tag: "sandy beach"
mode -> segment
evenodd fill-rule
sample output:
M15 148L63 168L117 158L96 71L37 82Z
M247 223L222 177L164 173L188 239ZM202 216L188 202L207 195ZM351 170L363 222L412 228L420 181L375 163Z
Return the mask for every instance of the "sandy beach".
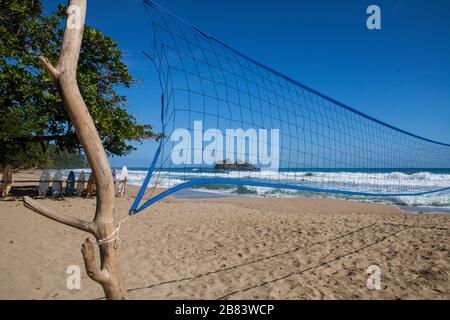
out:
M450 214L416 214L402 211L394 207L327 199L221 198L204 200L176 199L168 197L122 224L120 234L121 242L119 247L125 282L130 299L450 299ZM87 234L49 220L25 208L19 195L0 200L1 245L0 250L0 299L98 299L104 297L101 287L89 279L84 269L80 248ZM61 200L46 199L37 200L56 211L90 220L95 210L95 199L77 198L65 198ZM115 200L117 220L125 218L138 188L129 186L125 198ZM81 290L70 290L66 288L67 268L71 265L81 266ZM381 269L381 290L368 290L366 283L368 276L366 269L375 264ZM22 180L38 178L39 171L15 174L15 179Z

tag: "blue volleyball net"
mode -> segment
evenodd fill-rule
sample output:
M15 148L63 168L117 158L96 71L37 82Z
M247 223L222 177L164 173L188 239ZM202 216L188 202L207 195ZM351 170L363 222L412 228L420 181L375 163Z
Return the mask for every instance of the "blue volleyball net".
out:
M252 192L252 188L259 188L268 193L281 189L293 192L325 192L339 194L370 196L413 196L450 190L450 145L434 141L409 133L366 115L304 85L246 56L170 13L149 0L144 0L144 6L148 13L152 35L152 51L144 53L157 69L161 91L161 123L163 136L149 169L148 174L130 210L131 215L136 213L168 195L184 188L201 188L205 191L218 190L231 192L237 188L241 193Z

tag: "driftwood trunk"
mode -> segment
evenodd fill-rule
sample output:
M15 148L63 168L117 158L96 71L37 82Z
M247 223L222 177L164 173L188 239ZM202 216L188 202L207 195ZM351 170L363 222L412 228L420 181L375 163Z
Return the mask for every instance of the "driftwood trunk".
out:
M58 222L68 225L92 234L98 240L106 239L112 235L116 228L113 215L115 192L111 170L107 156L92 119L79 90L76 77L76 72L81 44L86 13L86 0L70 0L67 15L67 21L61 50L57 66L55 67L48 62L45 57L39 57L42 63L54 81L70 118L76 130L80 142L83 148L95 178L97 189L97 203L94 221L85 221L55 213L44 207L29 197L24 197L25 206L38 213ZM87 237L81 248L86 269L89 277L100 284L103 288L107 299L125 299L126 295L115 241L99 244L100 258L100 265L96 263L94 246Z

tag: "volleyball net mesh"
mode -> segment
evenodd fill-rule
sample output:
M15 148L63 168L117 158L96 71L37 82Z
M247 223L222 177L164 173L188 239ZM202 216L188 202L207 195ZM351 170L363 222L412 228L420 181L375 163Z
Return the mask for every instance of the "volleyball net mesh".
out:
M279 189L286 189L295 192L326 192L356 195L385 196L417 195L450 190L450 145L423 138L386 124L330 98L257 62L177 17L150 1L144 0L144 7L148 13L153 40L151 52L144 53L156 67L161 88L161 122L163 135L143 185L131 209L131 213L136 213L173 192L189 187L212 191L217 190L233 190L236 186L256 188Z

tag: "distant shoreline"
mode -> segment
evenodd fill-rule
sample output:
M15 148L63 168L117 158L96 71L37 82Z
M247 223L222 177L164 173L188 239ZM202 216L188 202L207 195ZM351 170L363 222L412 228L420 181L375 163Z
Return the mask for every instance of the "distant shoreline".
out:
M230 197L269 198L327 198L357 202L377 204L385 204L393 206L409 212L421 212L450 213L450 191L442 194L437 193L426 196L396 197L375 197L349 196L337 194L331 194L303 192L293 192L288 190L241 186L237 187L233 185L207 185L181 191L174 194L173 198L198 199L204 199ZM163 189L196 177L199 173L196 170L190 173L178 172L172 172L170 175L170 184L163 177L158 183L158 188ZM140 187L148 172L139 168L129 168L128 183L131 186ZM305 180L327 178L327 173L319 172L310 173L305 172ZM43 169L30 169L18 171L14 173L14 178L22 173L29 173L34 172L36 180L39 180L39 176ZM78 169L50 169L51 171L58 170L62 171L65 178L71 170L75 171L76 177L83 170L89 174L90 169ZM436 175L425 173L420 173L415 179L419 184L421 178L432 179L436 179ZM120 174L120 169L113 168ZM238 173L229 172L230 176ZM250 172L246 174L259 174ZM153 187L152 182L148 187ZM321 176L315 177L316 173ZM296 173L288 173L294 175Z

